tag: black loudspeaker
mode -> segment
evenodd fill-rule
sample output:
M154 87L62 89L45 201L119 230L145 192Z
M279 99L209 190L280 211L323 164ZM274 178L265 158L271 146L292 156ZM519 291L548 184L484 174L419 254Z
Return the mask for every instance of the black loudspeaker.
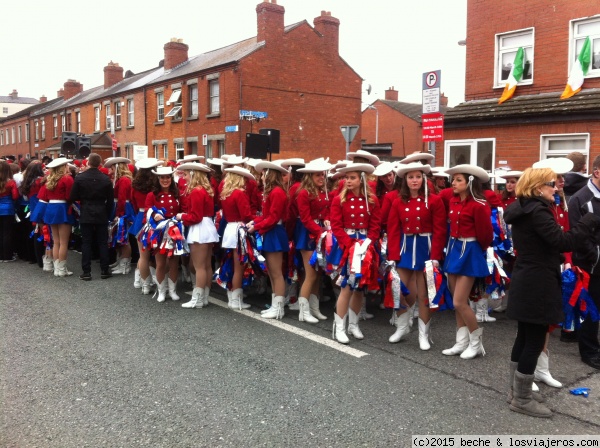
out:
M246 135L246 157L258 159L266 159L269 145L269 138L267 135L248 133Z
M83 136L79 136L77 139L77 154L78 158L87 158L91 152L91 138L89 137Z
M259 129L259 134L268 136L269 140L268 152L272 154L278 154L280 151L280 131L277 129Z
M77 147L77 133L73 132L63 132L61 136L61 154L73 155L76 153Z

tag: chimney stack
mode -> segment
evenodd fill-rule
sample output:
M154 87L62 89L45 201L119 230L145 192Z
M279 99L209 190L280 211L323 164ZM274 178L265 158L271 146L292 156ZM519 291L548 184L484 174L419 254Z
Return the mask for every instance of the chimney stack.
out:
M57 98L65 96L64 95L64 89L62 88L57 91Z
M339 32L340 20L331 16L331 12L327 11L321 11L321 15L313 20L315 30L321 34L324 38L325 46L332 54L337 55L339 54Z
M17 99L18 97L18 93L16 89L12 89L14 90L8 95L13 99Z
M69 79L64 85L63 95L62 96L65 101L73 97L79 93L83 92L83 85L75 80Z
M265 0L256 6L257 18L257 42L261 42L264 41L268 45L281 39L284 32L284 20L285 8L277 4L277 0Z
M42 95L39 100L40 103L43 103L47 102L47 97L44 95Z
M448 106L448 97L445 96L445 93L442 92L440 99L440 105L443 106Z
M188 59L188 52L189 46L186 44L184 44L182 39L172 38L168 43L164 45L164 69L169 70L187 61Z
M385 99L387 100L394 101L398 101L398 91L394 89L393 85L392 87L391 87L385 91Z
M104 67L104 88L107 89L110 87L123 80L123 69L118 63L114 63L110 61L107 66Z

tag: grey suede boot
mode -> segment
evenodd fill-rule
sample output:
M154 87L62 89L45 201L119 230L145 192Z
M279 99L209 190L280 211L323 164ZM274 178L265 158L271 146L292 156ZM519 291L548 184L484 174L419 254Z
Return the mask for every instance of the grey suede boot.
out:
M532 384L534 379L534 375L526 375L521 373L517 370L514 375L513 390L513 398L509 408L512 410L527 415L542 418L548 418L552 416L552 411L544 405L533 399L532 394Z
M513 387L515 371L517 370L518 362L512 362L511 360L509 368L509 390L507 399L507 403L511 404L513 397ZM532 391L532 396L534 400L541 403L545 402L545 398L538 392Z

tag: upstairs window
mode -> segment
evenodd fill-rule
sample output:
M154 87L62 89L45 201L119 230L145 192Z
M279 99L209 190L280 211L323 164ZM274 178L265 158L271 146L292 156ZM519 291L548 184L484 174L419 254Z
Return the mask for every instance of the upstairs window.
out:
M106 125L106 129L109 130L110 130L111 126L111 108L110 104L106 104L105 107Z
M67 130L66 125L66 119L65 115L62 115L61 118L61 128L62 132L65 132Z
M120 129L121 127L121 104L120 102L116 102L114 103L115 111L115 127L116 129Z
M532 84L533 80L534 60L534 34L533 29L529 29L496 35L496 78L494 84L495 87L504 88L510 74L518 49L522 47L524 51L524 61L523 76L519 84Z
M128 119L127 126L129 127L133 127L134 125L134 100L132 99L128 99L127 101L128 115Z
M58 119L55 115L55 117L53 117L53 137L56 138L57 138L58 134Z
M76 112L76 123L77 129L75 130L79 133L81 133L81 114L80 112Z
M571 31L572 39L569 48L569 73L574 62L578 57L587 37L590 37L591 53L591 59L589 68L586 77L596 77L600 76L600 15L590 19L571 21Z
M94 131L100 131L100 109L99 107L95 107L94 110Z
M194 84L189 86L189 116L192 117L197 117L198 115L198 88L197 84Z
M37 121L35 121L34 125L35 139L36 141L39 140L39 122ZM8 136L8 130L7 133L7 141L9 137ZM7 143L8 145L8 140Z
M157 121L164 121L164 96L163 92L160 92L156 94L157 110Z
M41 139L44 140L45 138L46 131L45 130L45 120L44 118L41 122Z
M167 105L173 105L172 109L167 113L166 117L171 117L174 119L182 119L181 109L182 111L181 96L181 88L173 90L168 102L167 101Z
M218 114L220 111L220 98L219 79L214 79L209 82L209 95L210 99L209 103L210 107L209 114Z

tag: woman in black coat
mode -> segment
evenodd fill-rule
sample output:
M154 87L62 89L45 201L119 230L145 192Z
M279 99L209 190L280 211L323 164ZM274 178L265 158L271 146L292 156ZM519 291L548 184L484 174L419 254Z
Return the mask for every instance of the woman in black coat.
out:
M513 391L509 395L511 410L538 417L550 417L553 413L549 409L532 398L532 386L537 360L543 348L547 331L550 324L557 324L563 320L561 284L561 253L571 251L582 244L600 228L600 218L592 214L588 214L570 231L564 232L557 223L550 208L556 188L556 175L551 168L528 168L519 180L516 187L517 200L508 207L504 215L506 223L512 226L513 242L517 255L511 279L511 291L507 311L508 317L518 321L518 331L511 355L510 383Z

